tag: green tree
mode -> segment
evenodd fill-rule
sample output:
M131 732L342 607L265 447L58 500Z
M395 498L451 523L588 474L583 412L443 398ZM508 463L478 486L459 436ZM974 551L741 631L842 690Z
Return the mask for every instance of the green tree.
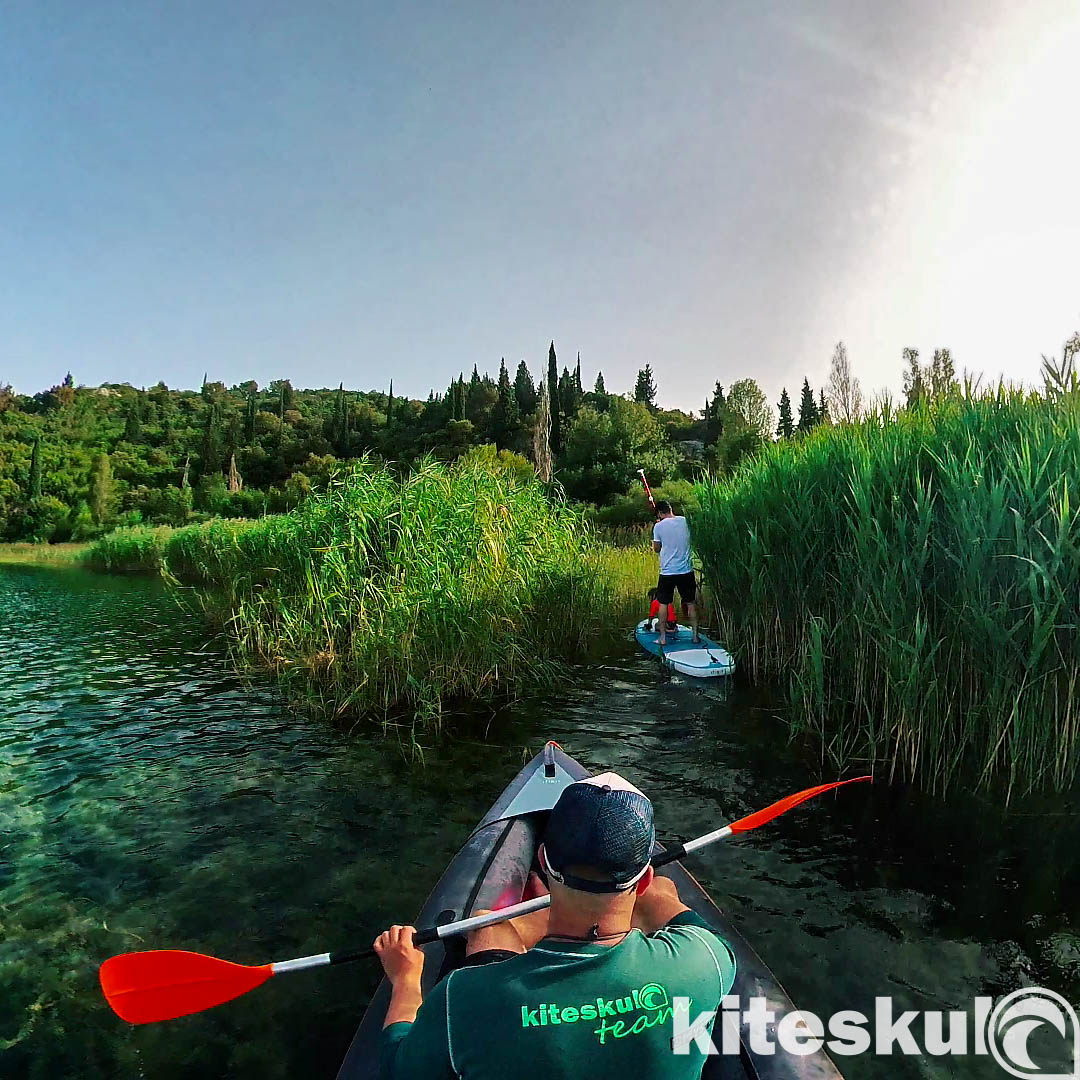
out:
M91 472L89 494L90 510L94 524L101 526L106 524L112 516L112 511L114 495L111 462L108 454L103 452L96 456Z
M493 411L493 429L497 446L501 451L512 443L520 428L520 415L516 396L510 382L504 357L501 362L497 388L498 398Z
M903 384L907 407L914 407L927 398L927 384L926 375L918 359L920 353L917 349L909 347L904 349L902 355L906 368L903 378Z
M253 390L248 393L245 418L245 444L249 446L253 445L255 438L255 423L257 407L256 396L258 390Z
M128 407L123 435L123 440L133 444L139 443L141 439L141 424L139 402L138 397L134 397Z
M580 351L577 354L577 361L574 376L575 389L579 399L583 392L583 387L581 373L581 368Z
M930 395L936 400L942 400L952 395L958 391L959 385L955 375L955 366L948 348L935 350L929 370Z
M392 424L393 418L393 406L394 402L393 387L393 382L391 378L390 383L387 401L386 424L388 427Z
M221 471L221 461L223 450L222 440L220 406L215 402L207 406L205 415L203 437L200 456L200 474L205 477Z
M606 390L602 371L599 371L594 386L594 393L598 395L606 395Z
M818 402L817 406L818 412L818 424L823 424L827 425L831 423L831 417L829 411L828 404L825 397L824 388L819 388Z
M42 499L42 469L40 455L40 437L35 434L32 445L28 487L30 500L34 501Z
M548 395L548 404L550 412L550 448L553 455L559 454L562 448L561 429L561 405L559 391L557 361L553 340L549 348L547 381Z
M778 437L790 439L795 431L790 399L786 388L783 388L779 404L779 419L776 433Z
M771 438L774 428L774 422L772 410L764 393L755 380L750 378L738 380L731 385L725 400L725 420L729 422L733 420L744 429L753 433L762 441ZM731 425L725 422L725 427Z
M531 415L536 411L538 400L537 389L525 361L521 360L518 365L514 384L514 391L520 415L525 416Z
M568 495L576 499L602 503L625 491L636 479L636 469L644 468L652 483L660 483L676 469L677 455L666 438L662 426L647 405L612 395L607 412L601 412L587 406L582 408L568 429L560 476Z
M580 397L576 385L575 377L564 367L559 383L559 397L564 423L571 421L576 414L580 405Z
M716 445L723 433L724 412L726 407L724 388L721 383L717 380L712 399L707 399L703 417L705 424L705 441L707 445Z
M635 386L634 401L651 406L655 405L657 390L651 367L648 363L643 369L639 370Z
M807 378L804 377L800 402L797 429L802 434L808 433L819 422L818 409L813 393Z

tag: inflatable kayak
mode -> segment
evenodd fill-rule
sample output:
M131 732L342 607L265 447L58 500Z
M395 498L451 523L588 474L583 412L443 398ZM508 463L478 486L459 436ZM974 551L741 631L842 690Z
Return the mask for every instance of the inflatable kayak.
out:
M692 642L692 628L679 623L676 630L667 632L665 645L661 651L658 632L650 630L651 620L645 619L635 627L635 636L641 648L652 655L660 657L668 667L682 674L697 677L711 677L731 675L735 669L735 659L718 643L700 633L700 643Z
M415 926L425 926L463 918L477 908L496 908L520 901L550 811L564 786L591 774L580 764L551 742L519 772L481 821L446 869L415 920ZM707 921L726 939L737 957L738 972L732 993L745 998L763 996L778 1019L795 1008L780 983L682 864L673 862L657 872L673 880L683 901ZM740 1054L711 1056L702 1075L707 1080L842 1080L841 1074L823 1050L805 1057L784 1054L778 1047L773 1055L757 1054L748 1043L748 1029L743 1025ZM338 1080L374 1080L378 1076L380 1035L389 997L389 986L384 978L368 1006L338 1074ZM425 996L440 979L464 960L464 939L453 937L424 946L426 957L423 984ZM775 1023L770 1023L770 1042L775 1046Z

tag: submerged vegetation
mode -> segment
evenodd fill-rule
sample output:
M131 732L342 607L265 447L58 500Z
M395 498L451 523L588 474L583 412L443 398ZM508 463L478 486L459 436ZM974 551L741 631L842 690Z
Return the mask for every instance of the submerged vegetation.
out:
M430 460L403 477L373 462L361 462L290 513L249 522L219 520L175 530L124 529L98 542L91 559L103 568L161 566L166 575L195 586L206 603L227 612L227 631L239 662L268 669L283 679L292 700L304 700L333 716L413 717L412 725L439 724L446 704L462 700L492 700L557 680L565 662L584 656L602 628L610 628L612 596L637 591L638 559L631 552L602 555L579 512L549 498L539 483L477 461L451 466Z
M1046 395L1003 388L979 395L970 388L898 411L883 406L858 423L821 428L802 440L782 441L768 448L731 478L700 486L695 538L729 639L752 676L790 677L796 729L816 733L825 755L837 762L869 761L942 790L961 774L982 785L1002 783L1009 793L1070 784L1080 764L1080 394L1074 375L1049 369Z

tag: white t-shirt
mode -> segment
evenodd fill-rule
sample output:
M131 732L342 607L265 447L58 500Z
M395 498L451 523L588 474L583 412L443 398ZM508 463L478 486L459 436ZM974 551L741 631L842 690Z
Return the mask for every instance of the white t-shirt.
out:
M662 545L660 553L660 574L665 577L689 573L693 570L691 552L690 531L685 517L675 516L659 520L654 526L653 539Z

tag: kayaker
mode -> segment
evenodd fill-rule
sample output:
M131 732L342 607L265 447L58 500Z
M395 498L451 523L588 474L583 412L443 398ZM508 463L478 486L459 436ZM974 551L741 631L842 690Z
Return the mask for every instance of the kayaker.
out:
M692 628L692 642L700 642L696 604L696 580L692 563L690 529L684 516L675 515L669 501L658 501L656 505L657 521L653 530L653 548L660 556L660 570L655 598L662 607L673 602L675 590L678 589L684 610L689 618ZM666 645L667 625L661 621L659 628L659 645Z
M671 880L655 876L649 860L655 838L652 804L638 789L612 772L567 786L553 810L538 857L552 889L550 911L483 929L468 939L466 965L453 971L422 1001L423 952L412 945L413 927L393 926L374 945L393 990L384 1021L382 1075L391 1080L501 1080L521 1074L557 1080L575 1077L698 1080L706 1059L692 1043L688 1056L672 1052L672 1011L675 997L690 997L692 1015L717 1009L734 982L735 957L726 943L680 900Z

